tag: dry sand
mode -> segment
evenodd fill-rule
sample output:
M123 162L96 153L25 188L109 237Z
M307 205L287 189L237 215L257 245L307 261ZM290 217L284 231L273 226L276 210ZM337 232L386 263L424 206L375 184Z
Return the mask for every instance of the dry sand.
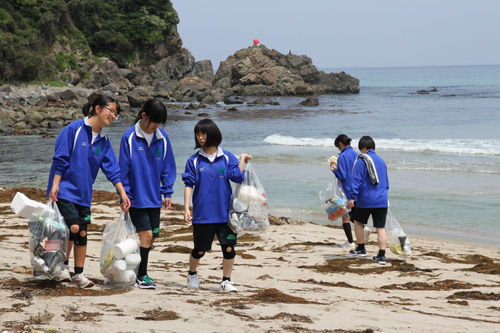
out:
M176 205L172 211L162 212L161 235L150 255L149 272L159 287L155 290L141 290L137 288L118 288L103 285L99 265L102 231L107 221L116 219L119 213L116 195L103 192L95 193L85 272L97 285L92 289L79 289L74 285L33 278L30 265L28 221L13 214L9 204L16 190L0 190L0 329L4 332L223 332L500 332L500 247L415 237L410 236L413 254L404 262L402 257L387 252L387 265L383 266L369 259L378 252L374 235L367 246L368 258L352 258L340 245L346 240L341 228L316 225L308 223L293 225L272 225L267 232L259 236L243 236L239 240L232 279L239 293L219 293L218 288L222 273L222 256L216 240L212 251L202 259L198 271L201 281L201 290L186 289L188 257L192 244L192 230L182 222L182 206ZM32 199L45 202L42 191L23 188L22 192Z

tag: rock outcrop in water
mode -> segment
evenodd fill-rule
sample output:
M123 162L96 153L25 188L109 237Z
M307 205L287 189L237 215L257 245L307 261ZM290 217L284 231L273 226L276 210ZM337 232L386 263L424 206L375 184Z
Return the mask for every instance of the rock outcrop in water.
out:
M240 50L221 63L214 80L214 87L228 91L235 95L260 96L287 96L321 94L349 94L360 93L359 80L343 72L328 74L319 70L312 64L312 60L305 55L283 54L273 49L269 49L263 45L257 45Z

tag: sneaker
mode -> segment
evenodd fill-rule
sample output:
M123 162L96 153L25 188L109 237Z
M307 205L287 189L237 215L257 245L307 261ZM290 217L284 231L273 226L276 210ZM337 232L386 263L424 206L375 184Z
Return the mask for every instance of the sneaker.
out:
M371 229L365 226L363 230L364 230L364 243L367 244L368 244L371 233Z
M191 275L188 274L187 281L187 288L199 289L200 287L200 282L198 277L197 274Z
M354 242L350 243L348 242L350 241L346 241L345 243L340 246L340 247L345 248L349 248L354 249L356 245L355 244Z
M90 288L94 286L94 282L93 282L86 277L83 273L79 274L75 274L72 279L73 282L77 284L80 288Z
M373 260L378 262L379 264L384 265L386 264L386 260L385 256L378 255L373 257Z
M146 275L145 276L139 277L136 280L136 284L134 285L141 289L156 289L156 284L155 284L153 279Z
M71 282L71 277L70 275L69 268L67 265L63 265L62 269L55 275L54 279L59 282Z
M351 252L348 252L352 255L357 255L361 257L366 257L366 249L364 249L360 250L357 246L355 249L349 251Z
M233 285L231 281L225 280L227 281L222 281L220 285L220 290L226 292L237 292L237 290Z

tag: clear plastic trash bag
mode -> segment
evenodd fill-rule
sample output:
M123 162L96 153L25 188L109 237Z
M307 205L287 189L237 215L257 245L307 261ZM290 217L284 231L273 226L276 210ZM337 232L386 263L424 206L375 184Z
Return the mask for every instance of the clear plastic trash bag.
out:
M69 231L63 217L59 211L56 203L50 201L46 204L49 209L44 211L38 216L33 215L32 221L28 222L28 226L30 233L29 245L30 247L30 258L34 276L45 276L52 279L60 273L66 257L69 237Z
M342 185L334 175L331 182L330 182L325 190L319 192L319 196L321 204L321 207L327 216L329 220L334 221L343 216L347 214L350 210L347 198L344 192Z
M265 232L269 226L267 200L265 191L258 178L251 164L247 163L245 166L245 180L236 187L231 197L231 205L229 215L229 225L232 230L240 236L246 233L257 234Z
M406 234L388 207L385 228L387 234L387 238L390 251L395 254L400 255L406 256L411 254L411 244Z
M139 238L136 230L130 218L129 214L122 211L117 219L109 221L106 226L103 233L100 261L100 271L104 278L104 284L125 284L130 285L135 283L137 271L141 260L139 245Z

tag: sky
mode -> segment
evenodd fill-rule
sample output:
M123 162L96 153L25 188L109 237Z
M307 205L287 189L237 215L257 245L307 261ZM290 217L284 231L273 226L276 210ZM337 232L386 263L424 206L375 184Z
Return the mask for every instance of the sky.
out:
M211 60L215 71L221 62L238 50L253 45L253 40L257 39L265 46L283 53L291 53L309 56L317 68L399 67L478 65L500 64L500 0L307 0L254 0L250 1L234 0L171 0L180 18L178 29L185 48L189 49L196 60Z

